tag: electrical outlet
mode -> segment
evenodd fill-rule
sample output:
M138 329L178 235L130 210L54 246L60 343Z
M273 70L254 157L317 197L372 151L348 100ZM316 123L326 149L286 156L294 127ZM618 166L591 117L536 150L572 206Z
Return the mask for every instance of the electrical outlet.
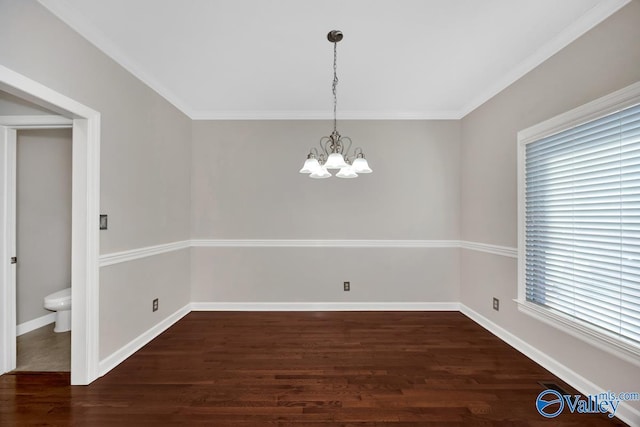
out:
M347 281L343 283L344 291L350 291L350 282Z
M493 298L493 309L497 311L499 311L499 299L494 297Z
M153 300L152 307L152 311L154 312L158 310L159 299L157 298Z

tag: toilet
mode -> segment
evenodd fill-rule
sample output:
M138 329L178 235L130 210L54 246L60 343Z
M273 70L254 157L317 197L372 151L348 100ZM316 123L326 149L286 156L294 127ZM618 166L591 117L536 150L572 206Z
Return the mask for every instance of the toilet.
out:
M54 332L66 332L71 330L71 287L67 288L49 295L44 298L44 308L48 310L56 312L56 316Z

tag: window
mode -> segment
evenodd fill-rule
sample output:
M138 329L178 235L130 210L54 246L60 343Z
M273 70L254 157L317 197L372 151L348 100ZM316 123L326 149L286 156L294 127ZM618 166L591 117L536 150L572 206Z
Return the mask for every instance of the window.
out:
M640 354L640 83L519 133L519 282L519 303L523 310L579 336L598 341L599 345L613 351L626 353L627 358L637 362Z

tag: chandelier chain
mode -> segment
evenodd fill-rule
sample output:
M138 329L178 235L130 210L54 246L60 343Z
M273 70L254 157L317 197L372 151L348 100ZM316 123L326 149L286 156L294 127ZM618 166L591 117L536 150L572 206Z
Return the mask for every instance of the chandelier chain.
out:
M334 132L337 132L337 86L339 81L337 75L337 42L334 42L334 51L333 66L334 76L332 84L332 91L334 99L333 107L334 119Z
M372 172L364 155L362 148L358 147L352 151L352 138L341 136L337 130L337 88L339 81L337 73L337 43L343 39L343 33L337 29L327 33L327 39L334 44L333 49L333 79L332 83L333 105L333 132L328 136L321 137L319 141L319 149L313 146L308 154L300 173L308 173L311 178L319 179L331 177L330 169L339 169L335 176L339 178L356 178L360 174L367 174Z

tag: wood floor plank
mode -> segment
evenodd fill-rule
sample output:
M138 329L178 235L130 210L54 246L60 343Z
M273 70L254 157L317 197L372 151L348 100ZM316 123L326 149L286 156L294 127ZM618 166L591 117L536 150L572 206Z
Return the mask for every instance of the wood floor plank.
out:
M20 373L0 376L0 426L56 425L94 426L183 425L240 426L425 426L624 426L621 421L601 415L572 414L566 411L552 420L545 419L535 410L535 399L543 389L539 381L554 381L573 392L566 384L461 314L453 312L192 312L109 373L89 386L69 386L69 373Z

